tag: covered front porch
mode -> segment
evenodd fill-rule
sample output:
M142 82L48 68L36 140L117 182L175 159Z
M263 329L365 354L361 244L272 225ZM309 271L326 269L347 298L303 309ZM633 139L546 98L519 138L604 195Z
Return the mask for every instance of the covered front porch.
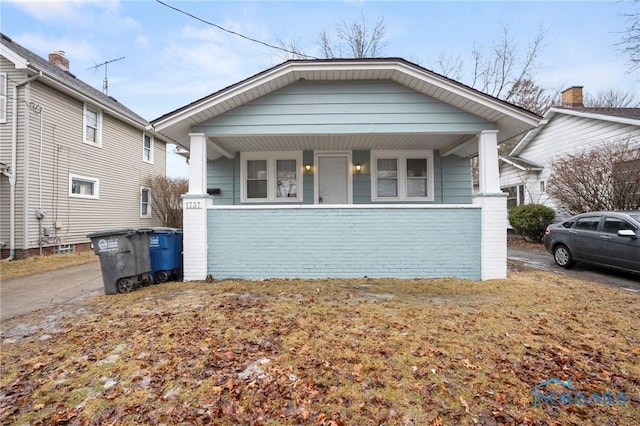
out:
M473 138L479 157L480 192L472 195L469 171L464 172L463 195L452 196L452 180L444 177L452 169L446 165L459 160L443 158L437 149L434 154L438 167L434 167L432 198L429 202L375 202L372 198L353 196L362 187L367 194L376 185L371 173L372 161L362 151L302 151L297 173L300 189L305 195L291 203L248 202L239 195L218 203L216 198L241 190L230 187L215 195L206 195L212 184L212 160L206 160L211 146L210 137L204 134L191 133L191 173L188 193L184 198L184 229L185 237L184 280L201 280L208 276L216 279L239 278L244 279L358 277L389 277L416 278L452 276L476 280L506 277L506 194L500 193L497 170L497 131L482 131ZM348 195L344 202L325 202L317 179L322 165L317 159L327 155L347 158ZM229 162L239 168L239 160L233 157ZM470 162L461 161L468 167Z

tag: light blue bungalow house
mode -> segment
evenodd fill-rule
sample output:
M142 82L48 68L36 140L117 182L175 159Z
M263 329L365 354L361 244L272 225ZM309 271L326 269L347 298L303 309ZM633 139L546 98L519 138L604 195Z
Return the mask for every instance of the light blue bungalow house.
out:
M190 161L189 189L184 198L184 280L243 278L397 277L401 278L453 276L478 280L506 277L506 195L500 191L497 146L501 141L535 128L541 117L399 58L376 59L291 60L281 64L151 121L156 131L189 151ZM473 193L470 158L479 155L479 192Z

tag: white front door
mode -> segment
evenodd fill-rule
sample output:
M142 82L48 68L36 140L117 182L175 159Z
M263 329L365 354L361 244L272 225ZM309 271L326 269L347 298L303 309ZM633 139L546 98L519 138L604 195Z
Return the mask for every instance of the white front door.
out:
M316 194L316 203L321 204L350 204L350 175L349 171L350 157L348 154L323 154L316 157L316 175L317 179Z

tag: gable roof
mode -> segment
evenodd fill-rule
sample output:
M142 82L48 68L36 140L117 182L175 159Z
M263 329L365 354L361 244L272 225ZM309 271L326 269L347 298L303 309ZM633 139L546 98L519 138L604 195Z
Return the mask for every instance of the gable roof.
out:
M107 112L137 127L144 128L150 126L149 122L113 98L108 96L77 78L73 74L50 62L20 45L4 34L0 32L0 54L13 63L19 69L24 69L32 75L39 75L45 80L47 84L77 99L97 104Z
M589 107L566 108L558 107L552 107L546 111L539 125L527 133L524 137L514 148L509 154L509 157L518 156L524 149L547 124L557 115L568 115L602 121L607 121L616 123L640 126L640 108L611 108Z
M498 136L500 141L525 132L537 124L540 117L529 111L486 94L400 58L366 58L355 59L289 60L177 109L153 120L152 123L156 131L185 147L189 146L189 134L191 127L296 82L300 80L317 81L346 81L389 80L494 123L500 131Z

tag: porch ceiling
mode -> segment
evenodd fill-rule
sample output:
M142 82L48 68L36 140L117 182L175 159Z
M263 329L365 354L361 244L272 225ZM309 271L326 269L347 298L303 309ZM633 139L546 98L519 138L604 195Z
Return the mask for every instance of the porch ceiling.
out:
M463 134L345 134L341 135L293 135L271 136L241 136L208 138L212 144L207 156L211 160L225 156L234 156L237 152L258 151L302 151L325 150L412 150L423 149L443 151L447 151L454 147L462 147L466 144L474 145L475 135Z

